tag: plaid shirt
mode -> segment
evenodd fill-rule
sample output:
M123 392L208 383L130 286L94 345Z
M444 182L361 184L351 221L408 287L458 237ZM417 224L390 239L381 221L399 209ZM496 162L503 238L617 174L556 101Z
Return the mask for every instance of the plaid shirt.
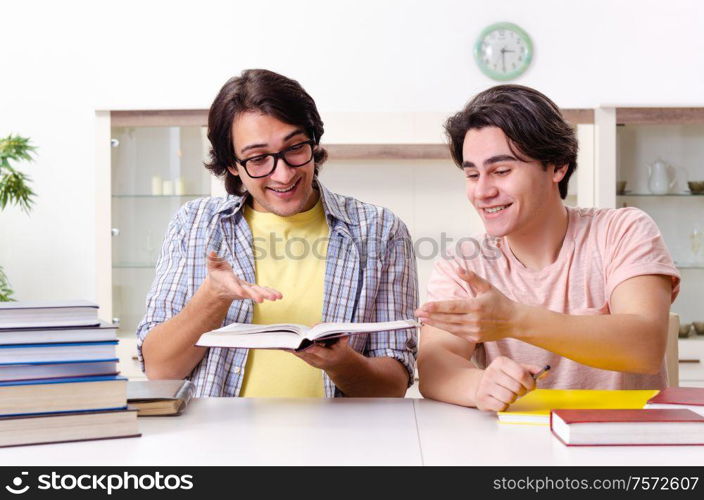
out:
M324 210L330 230L325 273L322 322L375 322L412 318L418 303L416 267L412 241L404 223L389 210L330 192L318 183ZM206 275L206 251L216 249L229 262L236 274L249 282L256 282L251 231L242 213L246 196L229 195L225 199L212 197L193 200L182 206L169 225L156 268L156 276L146 300L146 314L137 329L139 359L143 369L142 343L151 329L179 313L199 288ZM249 349L211 348L188 377L196 384L196 396L237 396L241 388ZM408 371L410 385L413 380L417 343L417 331L413 329L352 335L349 344L352 348L369 357L391 357L401 362ZM253 303L249 300L234 300L222 324L252 321ZM324 374L325 395L333 398L342 395L328 376Z

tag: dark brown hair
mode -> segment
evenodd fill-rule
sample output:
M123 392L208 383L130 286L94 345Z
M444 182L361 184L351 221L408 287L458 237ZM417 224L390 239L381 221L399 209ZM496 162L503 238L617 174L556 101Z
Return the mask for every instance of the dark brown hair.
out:
M241 178L230 173L227 167L237 167L232 135L232 125L237 114L250 111L259 112L273 117L283 122L300 127L317 143L314 152L315 174L327 158L327 152L318 145L324 132L323 124L314 101L298 82L271 71L260 69L249 69L227 81L221 89L210 107L208 118L208 136L211 146L209 154L211 160L204 166L218 177L224 177L226 191L230 194L243 194Z
M577 157L578 145L574 130L564 119L558 107L546 96L531 88L518 85L499 85L479 93L460 112L449 118L445 124L445 129L450 145L450 151L454 162L462 169L463 159L463 143L468 130L494 126L500 128L507 137L512 151L520 157L528 157L541 162L545 170L549 164L557 168L567 164L566 174L559 183L559 191L562 199L566 198L569 180L577 166Z

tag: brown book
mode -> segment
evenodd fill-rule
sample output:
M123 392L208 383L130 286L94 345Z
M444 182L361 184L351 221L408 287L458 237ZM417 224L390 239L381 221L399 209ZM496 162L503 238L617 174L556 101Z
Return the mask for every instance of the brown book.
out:
M140 436L137 420L137 413L135 409L122 409L118 410L94 411L86 411L31 415L0 417L0 447L105 439L132 437Z
M23 381L10 381L0 382L0 415L7 416L59 412L70 412L86 410L103 410L124 409L126 405L126 392L127 378L117 376L96 376L94 377L77 377L42 379Z
M188 380L145 380L143 381L129 381L127 385L127 397L129 405L138 409L138 416L152 416L179 415L186 406L192 397L196 386Z

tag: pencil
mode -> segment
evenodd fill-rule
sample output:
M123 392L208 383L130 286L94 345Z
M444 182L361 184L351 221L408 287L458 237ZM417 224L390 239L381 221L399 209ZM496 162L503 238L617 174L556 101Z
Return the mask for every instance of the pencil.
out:
M545 365L539 372L533 375L532 376L535 381L539 380L542 377L551 369L550 365Z

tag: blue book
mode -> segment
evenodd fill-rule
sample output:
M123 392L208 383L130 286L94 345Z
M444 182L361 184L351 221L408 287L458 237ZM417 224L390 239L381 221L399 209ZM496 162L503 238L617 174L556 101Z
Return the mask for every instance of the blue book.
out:
M39 414L49 413L119 409L125 408L127 399L127 378L113 375L111 376L77 377L0 382L0 416Z
M117 357L112 359L99 360L87 362L79 361L45 362L38 362L15 364L4 364L0 365L0 381L9 381L32 380L48 378L84 377L88 376L115 375L118 373L117 365L118 361Z
M94 342L53 343L33 344L22 344L0 345L0 365L21 364L43 362L82 361L96 361L116 358L116 346L119 341Z
M117 326L103 322L98 326L72 327L55 327L7 329L0 329L0 344L29 344L52 343L87 342L106 341L113 341L117 339Z

